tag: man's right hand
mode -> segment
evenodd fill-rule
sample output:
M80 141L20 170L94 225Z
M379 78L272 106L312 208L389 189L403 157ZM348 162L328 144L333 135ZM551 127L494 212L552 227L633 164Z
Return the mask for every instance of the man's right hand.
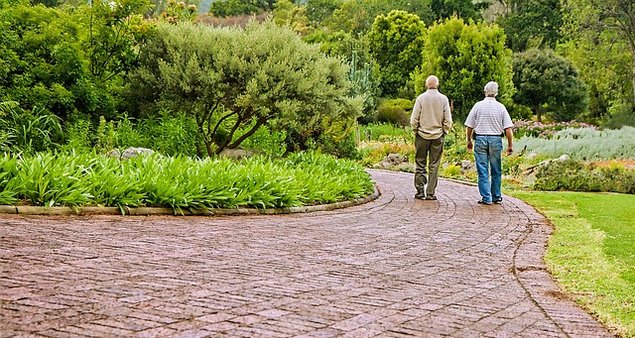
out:
M473 149L473 144L471 140L468 140L467 143L467 147L468 151L472 151Z

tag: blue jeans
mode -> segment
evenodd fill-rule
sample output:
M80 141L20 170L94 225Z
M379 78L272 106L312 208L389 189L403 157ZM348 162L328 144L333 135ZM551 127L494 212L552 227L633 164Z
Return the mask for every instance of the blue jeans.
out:
M501 157L503 145L501 136L488 136L480 135L476 137L474 145L474 153L478 177L478 189L484 203L491 203L502 199L501 190L502 171L501 166Z

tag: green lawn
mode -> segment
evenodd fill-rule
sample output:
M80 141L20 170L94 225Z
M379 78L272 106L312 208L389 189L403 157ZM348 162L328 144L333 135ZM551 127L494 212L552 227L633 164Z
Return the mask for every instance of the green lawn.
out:
M617 334L628 337L635 337L635 195L603 193L543 192L513 192L512 195L526 201L550 219L555 228L554 235L550 238L546 256L546 262L551 272L558 281L572 296L576 301L596 316L607 326Z

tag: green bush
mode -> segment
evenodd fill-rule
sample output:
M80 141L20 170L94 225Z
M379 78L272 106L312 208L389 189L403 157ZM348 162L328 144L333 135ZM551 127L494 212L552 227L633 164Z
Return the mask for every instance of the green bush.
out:
M635 193L635 170L627 170L622 167L594 167L585 165L579 161L571 160L564 161L554 161L538 170L534 184L534 189L551 191L564 190L572 191L605 192Z
M384 101L380 103L377 113L377 118L376 118L378 122L389 123L402 126L409 126L411 113L414 105L411 100L403 99L390 99Z
M5 145L11 148L12 152L31 152L44 151L52 148L58 146L62 138L62 130L59 118L43 108L35 108L26 110L22 109L14 102L5 102L0 105L0 129L4 134L4 141Z

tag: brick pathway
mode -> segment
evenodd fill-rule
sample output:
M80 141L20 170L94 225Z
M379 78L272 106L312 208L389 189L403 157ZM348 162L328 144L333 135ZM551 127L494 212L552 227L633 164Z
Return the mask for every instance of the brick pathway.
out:
M356 207L329 212L272 216L218 217L28 217L5 215L0 219L0 336L75 337L85 336L272 337L302 336L311 337L390 337L423 336L484 337L609 336L598 323L563 297L545 271L541 258L549 229L541 216L519 201L508 198L502 206L479 206L476 188L445 181L438 186L438 201L413 200L412 174L384 172L371 173L383 194L377 201Z

